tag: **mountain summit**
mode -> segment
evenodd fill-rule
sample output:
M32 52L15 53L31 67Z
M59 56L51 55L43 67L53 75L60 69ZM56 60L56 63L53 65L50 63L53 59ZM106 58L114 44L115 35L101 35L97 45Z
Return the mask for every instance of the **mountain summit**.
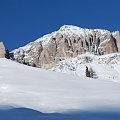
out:
M86 29L75 26L69 25L63 25L59 30L54 32L50 34L48 34L40 38L35 41L30 43L23 47L21 47L13 51L14 57L16 61L21 63L33 66L44 68L51 68L53 67L63 59L60 58L75 57L79 55L87 52L92 53L90 54L101 55L108 54L118 52L120 51L120 33L119 31L111 32L107 30L99 29Z

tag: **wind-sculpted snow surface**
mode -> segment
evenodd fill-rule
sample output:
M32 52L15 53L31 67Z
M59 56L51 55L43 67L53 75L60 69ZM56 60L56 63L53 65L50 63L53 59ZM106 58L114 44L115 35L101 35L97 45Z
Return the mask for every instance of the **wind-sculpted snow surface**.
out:
M0 105L5 106L3 105L11 106L19 108L20 107L28 108L36 110L47 113L60 112L79 110L86 111L94 111L99 110L105 112L103 111L108 111L119 110L120 106L120 84L102 79L98 80L90 78L74 76L56 72L44 70L39 68L34 68L17 63L16 62L4 59L0 59Z

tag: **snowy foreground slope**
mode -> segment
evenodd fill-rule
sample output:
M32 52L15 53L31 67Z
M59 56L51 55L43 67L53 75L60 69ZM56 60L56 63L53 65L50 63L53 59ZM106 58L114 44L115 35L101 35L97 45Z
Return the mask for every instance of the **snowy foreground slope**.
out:
M8 60L4 59L0 59L0 106L2 105L6 105L16 107L24 107L29 108L43 112L62 112L72 110L108 110L110 111L114 109L119 109L120 107L120 84L114 82L101 79L97 80L95 79L78 76L71 75L49 71L37 68L34 68L27 66Z

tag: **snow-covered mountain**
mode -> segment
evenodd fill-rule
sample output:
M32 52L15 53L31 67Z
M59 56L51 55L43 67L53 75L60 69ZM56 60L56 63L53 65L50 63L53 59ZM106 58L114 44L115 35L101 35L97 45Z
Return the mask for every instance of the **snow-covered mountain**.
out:
M120 110L120 53L120 36L118 31L114 32L111 32L107 30L95 29L85 29L74 26L68 25L64 25L57 31L50 34L46 35L27 45L19 48L13 51L15 61L8 60L4 58L0 58L0 106L23 107L32 109L37 110L41 112L49 112L47 113L56 112L60 112L76 110L87 111L92 111L97 110L103 111ZM85 77L86 67L90 72L90 76L92 73L92 78ZM34 66L34 67L27 66L23 64ZM35 68L40 66L41 68ZM42 68L46 68L50 70L48 70ZM92 79L96 77L98 79Z
M37 68L32 67L17 63L13 61L5 59L0 59L0 106L4 106L21 107L29 108L43 112L62 112L72 110L95 111L93 110L108 111L117 110L117 112L120 108L120 84L116 82L111 81L107 81L107 79L98 79L98 80L90 78L80 76L70 75L43 69ZM102 74L105 76L102 78L105 78L106 74ZM101 70L105 71L107 70L103 69Z
M44 68L50 68L54 67L62 60L61 58L77 57L79 55L84 54L87 52L97 55L101 55L118 52L120 51L120 35L119 31L111 32L107 30L97 29L84 29L76 26L68 25L63 25L59 30L52 33L44 36L30 43L23 47L21 47L13 51L14 57L16 61L22 63L33 66Z

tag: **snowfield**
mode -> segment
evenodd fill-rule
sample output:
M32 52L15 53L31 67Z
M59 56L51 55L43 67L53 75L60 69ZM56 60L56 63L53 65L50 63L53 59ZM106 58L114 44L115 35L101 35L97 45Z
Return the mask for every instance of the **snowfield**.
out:
M120 53L115 53L99 56L100 55L95 55L88 53L84 54L83 54L73 58L62 58L62 61L59 62L56 66L57 67L53 67L51 70L64 73L71 74L78 76L82 76L82 77L86 76L85 73L86 66L90 69L91 69L95 72L96 76L96 78L104 80L113 81L119 83L120 83Z
M119 82L108 81L108 77L106 80L105 78L106 72L104 75L103 80L102 77L98 79L87 78L83 76L78 76L62 73L36 68L31 67L20 64L10 60L4 59L0 59L0 106L4 106L21 107L29 108L43 112L47 113L60 112L75 110L97 110L108 111L120 109L120 86ZM104 67L103 69L100 69L106 71ZM111 72L110 74L115 74Z

